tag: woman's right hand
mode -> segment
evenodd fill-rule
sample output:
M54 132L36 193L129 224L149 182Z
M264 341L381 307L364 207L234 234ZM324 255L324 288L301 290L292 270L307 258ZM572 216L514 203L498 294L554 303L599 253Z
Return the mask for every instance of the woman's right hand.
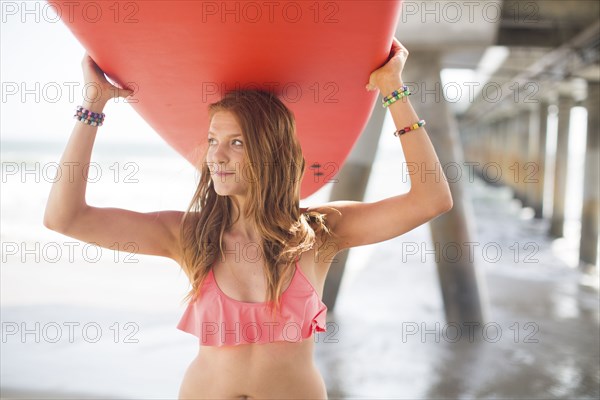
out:
M84 87L84 99L86 103L91 103L100 102L105 103L109 100L116 97L121 97L125 98L131 95L134 91L129 89L116 87L108 81L104 73L86 51L83 58L82 65L85 86Z
M395 88L390 90L395 90L402 82L401 75L409 53L407 49L399 42L397 38L393 37L393 39L390 54L386 63L381 67L371 73L366 88L369 91L379 89L381 93L385 93L390 85Z

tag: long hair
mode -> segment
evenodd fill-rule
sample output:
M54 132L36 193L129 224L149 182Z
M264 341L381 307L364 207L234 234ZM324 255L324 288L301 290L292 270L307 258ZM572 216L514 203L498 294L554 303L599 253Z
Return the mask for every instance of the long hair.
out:
M273 312L279 309L283 282L294 273L294 259L314 246L319 232L335 235L326 225L326 215L314 210L302 213L299 207L300 187L305 168L305 161L296 132L294 114L272 93L260 90L241 89L227 92L220 101L209 105L209 120L219 111L231 111L241 128L244 141L244 155L247 167L242 177L250 182L245 216L256 223L258 236L262 239L260 261L264 261L264 271L267 278L267 302ZM199 296L202 283L220 253L224 260L223 242L224 232L232 226L232 212L237 205L229 196L220 196L215 191L204 153L199 183L183 219L180 231L183 259L182 267L189 279L192 287L184 300L194 299Z

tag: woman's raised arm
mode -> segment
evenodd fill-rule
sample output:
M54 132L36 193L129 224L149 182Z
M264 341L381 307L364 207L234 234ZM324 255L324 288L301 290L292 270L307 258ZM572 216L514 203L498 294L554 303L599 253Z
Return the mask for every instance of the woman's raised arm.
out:
M183 211L163 211L144 213L115 208L99 208L88 205L85 198L87 183L87 174L98 126L90 125L75 120L75 125L60 161L60 176L53 183L46 206L44 217L44 226L70 237L107 248L134 253L163 256L179 260L179 243L178 236L179 226L183 215ZM88 89L85 100L81 106L95 113L102 113L105 105L111 98L131 96L132 90L118 88L109 83L102 71L86 52L82 61L84 80Z
M424 126L415 127L419 119L408 98L403 97L388 106L395 125L398 130L411 126L417 130L408 134L401 134L399 138L408 164L411 183L410 192L370 203L354 201L335 201L311 208L326 214L329 226L338 237L331 239L336 251L358 246L376 243L397 237L450 210L453 206L452 195L441 165ZM371 73L366 90L379 90L384 97L399 89L402 85L401 73L409 53L394 37L390 57L384 66Z

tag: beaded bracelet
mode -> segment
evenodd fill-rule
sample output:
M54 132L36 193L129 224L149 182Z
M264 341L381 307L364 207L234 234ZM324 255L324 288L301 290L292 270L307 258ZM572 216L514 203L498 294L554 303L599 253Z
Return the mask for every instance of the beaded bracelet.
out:
M402 129L398 130L394 132L394 136L398 136L410 131L415 130L427 124L425 120L421 120L416 123L410 126L408 126Z
M99 113L93 112L81 106L77 106L75 115L73 117L79 121L85 124L93 126L102 126L105 117L105 113Z
M383 97L382 102L383 104L391 98L398 95L400 93L404 92L408 90L408 86L404 85L403 84L400 88L392 92L390 95Z
M391 96L388 100L384 101L382 105L385 108L404 97L408 96L412 94L407 88L406 90L399 92L395 91L392 93L398 93L394 96Z

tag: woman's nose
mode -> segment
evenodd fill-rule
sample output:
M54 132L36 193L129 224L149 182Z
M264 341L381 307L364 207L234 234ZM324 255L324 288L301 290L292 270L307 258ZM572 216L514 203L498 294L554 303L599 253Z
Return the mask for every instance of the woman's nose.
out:
M211 171L211 173L215 173L225 169L224 166L228 164L229 160L229 156L225 147L226 146L218 145L214 145L210 152L212 154L207 158L208 166Z
M215 146L213 153L213 161L217 163L217 164L224 163L228 161L228 157L226 147L220 144Z

